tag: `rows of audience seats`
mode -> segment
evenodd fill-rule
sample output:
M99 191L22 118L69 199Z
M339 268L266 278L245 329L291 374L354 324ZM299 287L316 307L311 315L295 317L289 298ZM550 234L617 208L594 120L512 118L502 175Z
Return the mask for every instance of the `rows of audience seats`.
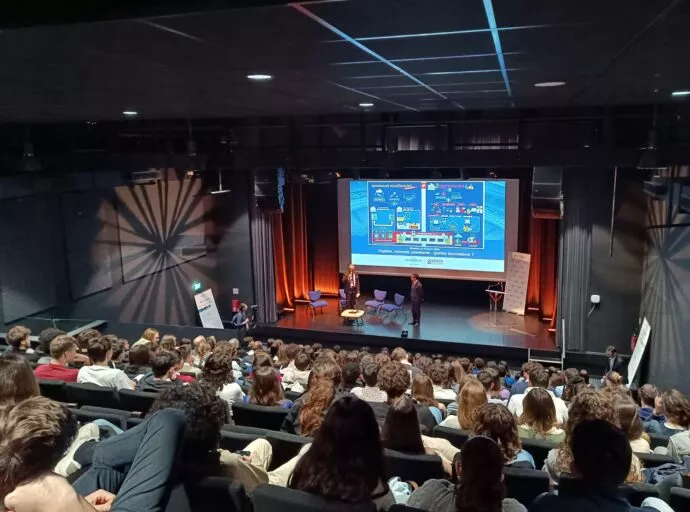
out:
M253 464L251 446L261 446L270 451L270 461L259 469L259 484L248 486L241 478L218 474L176 477L160 510L191 512L206 510L268 511L301 510L419 510L410 504L426 510L492 510L473 506L462 483L472 478L463 472L463 448L476 437L489 438L503 458L498 494L504 494L502 510L542 510L544 495L558 490L565 501L571 487L578 494L587 477L570 470L578 456L572 443L579 425L604 421L629 441L630 472L614 487L627 507L652 507L658 510L690 510L690 489L684 489L690 464L690 407L686 398L676 390L659 391L653 386L627 387L618 372L609 372L600 384L576 368L562 371L529 361L513 372L506 363L428 354L409 354L400 347L373 352L368 349L349 351L317 344L300 345L271 340L217 341L213 338L177 339L149 329L134 343L90 329L73 338L53 328L40 333L38 346L31 349L29 330L19 326L6 335L7 346L0 358L0 405L10 411L35 395L22 382L16 361L20 357L38 378L33 385L42 397L60 405L81 428L66 456L71 462L87 445L94 449L101 442L147 426L160 410L179 409L186 413L185 448L199 441L197 428L218 437L218 448L237 464ZM381 478L394 502L380 499L335 499L332 489L328 491L297 481L308 452L331 436L355 439L331 430L335 410L355 410L360 398L371 406L367 410L380 427L385 467ZM419 496L441 479L460 482L448 492L457 497L447 508L445 502L424 502ZM90 470L87 463L65 477L74 483ZM278 484L272 479L287 466L297 473ZM84 431L95 428L98 437L75 447ZM560 466L562 457L570 461L567 472ZM110 504L117 511L116 497ZM460 503L465 495L467 508Z

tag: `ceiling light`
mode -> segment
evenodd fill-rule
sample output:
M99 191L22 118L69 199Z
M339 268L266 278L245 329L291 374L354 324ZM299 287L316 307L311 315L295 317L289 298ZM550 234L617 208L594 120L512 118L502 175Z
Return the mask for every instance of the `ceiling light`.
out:
M364 108L370 108L374 106L374 103L369 102L365 102L363 103L359 103L359 107Z
M686 96L690 95L690 90L680 90L676 91L673 91L671 95L675 97L680 96Z
M124 110L122 113L123 115L128 116L134 116L138 115L138 112L133 110Z
M274 77L273 76L268 74L251 74L247 75L248 80L261 81L265 81L270 80Z
M562 81L552 81L548 82L544 82L536 83L533 85L536 87L545 87L543 88L550 87L557 87L565 85L566 82Z

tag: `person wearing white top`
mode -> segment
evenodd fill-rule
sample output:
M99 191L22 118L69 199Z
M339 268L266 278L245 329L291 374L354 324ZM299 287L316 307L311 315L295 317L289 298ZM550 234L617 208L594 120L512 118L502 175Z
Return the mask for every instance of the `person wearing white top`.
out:
M524 394L517 394L510 397L507 408L518 418L523 414L523 401L526 394L530 392L533 387L547 388L549 378L548 371L540 367L532 370L528 377L529 385ZM568 410L567 406L563 400L555 396L553 392L547 390L553 401L556 411L557 424L562 425L566 423L568 416Z
M90 366L85 366L80 369L77 378L77 383L89 383L104 387L119 389L134 389L135 384L122 370L111 368L109 365L113 351L111 346L106 336L90 341L87 349L87 353L93 364Z

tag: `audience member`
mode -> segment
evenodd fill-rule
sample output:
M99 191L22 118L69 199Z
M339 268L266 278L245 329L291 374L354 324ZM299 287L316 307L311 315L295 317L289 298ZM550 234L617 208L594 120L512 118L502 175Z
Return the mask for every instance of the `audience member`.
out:
M538 439L550 441L556 443L563 441L565 437L565 433L562 429L557 427L556 411L553 401L547 391L541 388L535 388L525 395L523 403L523 412L518 421L518 433L521 439Z
M433 397L437 400L455 400L457 397L457 393L451 389L451 385L448 368L442 364L436 363L429 367L425 373L429 376L433 385Z
M35 376L39 379L46 380L58 380L68 382L77 382L79 370L72 368L68 368L69 363L75 358L78 349L76 341L72 336L64 335L59 335L51 341L50 346L51 360L49 364L39 365L34 371Z
M584 381L578 372L578 376L569 379L564 387L563 392L561 397L564 402L569 403L573 400L573 398L583 390L590 388Z
M342 387L343 391L350 392L354 388L358 386L358 382L361 374L361 370L359 364L354 362L347 362L342 369Z
M66 332L53 327L49 327L41 331L39 335L39 345L36 353L39 357L36 364L49 364L51 360L50 351L50 344L55 337L67 334Z
M359 398L367 402L379 403L383 403L387 402L387 394L378 387L378 376L379 368L374 362L364 366L362 374L364 382L364 387L356 387L350 392Z
M446 408L438 402L434 396L434 387L431 378L423 374L419 374L412 379L411 392L411 396L415 403L428 407L428 408L433 415L437 423L441 423L443 420L443 411Z
M40 392L38 382L32 371L31 365L22 355L15 354L0 355L0 407L14 404L35 396L39 396Z
M466 442L455 466L458 477L457 485L447 480L439 479L428 480L412 493L407 503L408 506L431 512L526 512L525 507L513 498L505 498L506 491L503 479L504 456L500 448L491 438L476 436Z
M244 400L253 404L267 406L289 408L293 405L292 401L285 399L282 386L278 380L275 372L272 368L260 367L255 370L251 389L249 394Z
M88 348L90 341L98 339L101 337L101 333L95 329L87 329L82 331L76 335L76 339L78 347L78 352L81 354L87 354Z
M291 488L318 495L329 500L350 503L373 501L379 510L385 510L395 503L393 496L388 487L383 449L375 416L368 404L350 395L334 401L314 436L314 441L297 463L288 484Z
M418 368L413 366L409 360L409 354L401 347L397 347L391 352L390 357L393 362L398 362L404 366L410 373L411 378L420 373L424 373Z
M686 430L690 427L690 404L685 396L679 390L671 389L663 393L661 397L661 405L665 417L665 421L653 420L649 421L645 426L647 432L660 434L670 436Z
M638 408L633 399L628 395L618 392L613 395L613 403L621 430L625 433L630 443L631 448L634 453L651 453L649 436L644 431L643 425L638 413Z
M160 340L160 334L156 329L152 328L147 328L144 332L141 338L134 343L131 347L131 349L144 345L150 345L148 350L153 350L157 348Z
M526 395L534 388L542 388L546 390L549 380L548 371L540 366L530 368L527 378L529 385L522 394L512 395L508 403L508 409L517 417L521 417L523 410L523 401ZM562 399L555 396L552 392L547 390L553 401L555 406L558 424L564 424L568 416L568 408Z
M194 357L191 345L183 344L178 349L183 362L180 372L192 374L198 379L202 373L202 370L193 365L193 361Z
M7 332L6 339L7 343L10 347L9 352L21 355L27 358L31 363L36 361L40 358L31 347L30 337L31 335L31 330L23 326L14 326Z
M509 366L506 361L502 361L498 364L497 368L499 375L502 380L502 384L506 389L510 390L516 381L512 375L511 375Z
M609 389L614 392L620 390L624 383L622 375L615 371L610 371L612 372L607 373L604 380L605 387Z
M449 376L451 387L456 397L459 391L460 383L466 375L466 373L463 367L461 362L458 360L454 360L450 363Z
M180 385L176 380L172 380L175 372L175 359L171 352L163 351L158 351L151 356L150 360L151 372L143 376L136 384L136 389L140 391L151 392L159 392L171 386Z
M449 416L439 425L453 428L472 431L474 424L476 412L479 408L488 403L487 395L484 386L477 380L471 377L462 388L457 398L457 415Z
M209 356L204 367L201 380L211 386L216 392L227 404L230 415L232 415L232 407L234 403L242 403L244 398L244 394L239 384L235 381L232 364L233 360L230 354L222 349ZM202 342L199 346L203 346L207 342Z
M657 405L657 398L661 396L658 390L653 384L645 384L638 389L638 397L640 402L639 415L642 422L645 423L651 420L655 420L662 423L665 422L665 418ZM661 405L659 400L659 406Z
M141 376L151 372L151 368L150 363L152 354L150 349L151 347L150 343L147 344L133 345L130 351L129 358L129 362L125 369L127 374Z
M210 343L205 339L200 342L196 348L196 352L194 358L194 366L201 368L203 368L208 359L211 355L212 351Z
M135 385L123 371L118 369L114 369L109 366L113 351L105 336L98 339L94 339L89 342L87 353L93 364L90 366L84 366L78 371L77 383L89 383L104 387L119 389L134 389Z
M313 436L318 430L331 404L340 397L338 390L342 380L342 372L340 366L331 358L327 356L322 356L314 362L308 391L298 399L294 403L283 423L282 430L290 433L307 436Z
M536 465L531 454L522 448L515 419L511 412L503 405L489 402L477 410L472 431L477 435L489 437L497 443L504 455L505 465L534 469Z
M490 403L499 403L503 405L506 405L510 395L508 390L503 390L500 383L500 378L497 370L491 368L487 368L477 373L477 379L483 386L486 392L488 401Z
M589 374L587 370L585 369L580 369L579 373L583 380L585 384L589 386Z
M165 350L169 351L173 351L177 346L177 340L174 335L166 334L161 338L159 348Z

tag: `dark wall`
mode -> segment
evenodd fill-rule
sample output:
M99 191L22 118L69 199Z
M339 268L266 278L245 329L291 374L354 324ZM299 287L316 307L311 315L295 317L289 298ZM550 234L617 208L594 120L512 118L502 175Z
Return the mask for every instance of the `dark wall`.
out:
M233 177L233 192L215 196L200 194L198 189L175 193L162 186L158 188L159 200L149 204L140 194L132 193L139 199L122 204L115 190L124 183L118 174L99 173L98 178L88 179L81 177L78 184L64 177L32 177L7 179L0 183L3 232L13 235L0 237L0 251L3 255L0 285L3 310L2 329L21 315L109 321L109 331L116 332L120 325L199 325L191 285L196 281L213 290L222 319L231 319L230 304L233 288L238 288L238 298L249 303L254 301L251 265L247 183L243 176ZM120 243L123 229L136 241L128 243L141 248L128 262L142 277L125 281ZM45 327L45 322L21 320L34 329ZM26 209L38 206L41 215L21 213ZM191 238L203 247L188 247ZM53 276L53 280L41 278L44 274ZM198 238L199 228L207 236ZM167 178L175 181L174 173Z

